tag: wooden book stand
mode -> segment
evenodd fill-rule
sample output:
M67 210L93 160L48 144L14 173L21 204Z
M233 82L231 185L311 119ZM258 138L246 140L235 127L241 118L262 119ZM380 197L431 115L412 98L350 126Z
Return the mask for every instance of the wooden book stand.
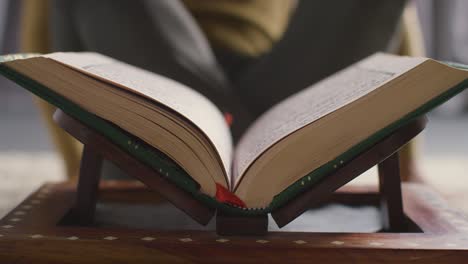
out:
M400 184L398 150L425 128L426 118L421 118L408 124L362 153L292 201L270 214L280 229L269 226L267 215L254 217L235 217L217 213L214 221L210 221L216 213L171 183L157 171L151 169L117 147L107 139L58 109L53 118L61 127L83 143L84 147L78 186L72 183L46 184L26 199L0 221L0 261L20 263L110 263L133 262L152 263L156 261L165 262L242 262L246 260L255 261L310 263L311 259L319 263L341 263L345 262L378 263L463 263L468 261L468 222L466 217L458 211L451 209L434 193L419 184ZM283 231L295 225L293 219L303 219L306 223L308 211L329 203L337 203L350 206L369 205L380 208L381 231L372 233L338 233L308 232L309 226ZM130 217L133 222L152 212L146 209L116 214L111 211L101 213L107 202L125 202L137 205L161 203L155 192L185 213L178 218L187 215L198 223L192 228L165 229L163 221L156 216L149 219L151 227L130 224L118 218ZM100 169L103 159L113 162L142 183L125 181L100 181ZM375 165L379 165L379 188L339 188ZM124 224L107 225L100 220L101 215L108 215L112 223L120 221ZM201 226L210 222L206 228Z
M117 147L104 137L58 109L54 115L54 119L60 127L83 143L84 147L79 178L76 203L71 213L71 218L76 219L77 224L84 225L92 224L98 193L98 186L100 179L102 160L105 159L117 165L132 177L137 179L166 199L175 206L183 211L200 224L205 225L210 221L214 214L214 210L205 206L167 180L159 172L148 167ZM407 225L403 212L402 204L398 150L423 130L427 121L425 116L403 127L339 169L283 207L273 211L271 215L280 228L285 226L313 206L318 205L331 196L335 191L373 166L378 164L381 200L381 213L385 231L406 231ZM267 233L268 223L268 216L241 217L225 215L219 212L216 219L218 235L263 235Z

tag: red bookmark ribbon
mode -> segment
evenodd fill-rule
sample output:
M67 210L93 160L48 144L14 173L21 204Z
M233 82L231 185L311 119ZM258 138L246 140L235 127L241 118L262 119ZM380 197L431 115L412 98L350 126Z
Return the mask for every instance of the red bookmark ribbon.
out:
M229 127L231 127L234 121L233 115L231 113L227 112L225 112L224 115L225 120Z
M216 191L216 199L220 202L229 204L244 208L246 208L246 206L244 202L231 192L220 184L216 183L217 190Z

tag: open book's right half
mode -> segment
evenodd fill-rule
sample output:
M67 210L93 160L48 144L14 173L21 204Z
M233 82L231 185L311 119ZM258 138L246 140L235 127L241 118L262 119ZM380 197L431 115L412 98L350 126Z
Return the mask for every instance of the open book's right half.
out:
M267 206L274 208L280 206L385 137L397 129L463 90L467 85L468 71L461 65L448 65L430 59L403 57L378 53L359 62L288 98L271 109L258 119L247 131L236 148L233 166L232 180L235 192L248 206L263 208Z

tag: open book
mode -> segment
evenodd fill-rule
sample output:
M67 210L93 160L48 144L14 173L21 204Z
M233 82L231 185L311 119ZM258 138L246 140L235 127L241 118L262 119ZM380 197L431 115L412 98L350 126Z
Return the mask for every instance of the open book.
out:
M193 194L215 199L220 187L226 189L242 201L238 206L263 210L283 204L398 128L463 90L467 84L468 72L461 66L450 66L430 59L403 57L379 53L358 62L286 99L272 108L255 121L241 138L237 145L233 146L229 128L221 112L207 99L195 91L177 82L161 76L95 53L56 53L42 56L15 55L3 57L0 66L1 73L104 134L122 148L157 169L171 172L168 178L183 188L191 190ZM197 186L196 190L184 187L186 182L192 182Z

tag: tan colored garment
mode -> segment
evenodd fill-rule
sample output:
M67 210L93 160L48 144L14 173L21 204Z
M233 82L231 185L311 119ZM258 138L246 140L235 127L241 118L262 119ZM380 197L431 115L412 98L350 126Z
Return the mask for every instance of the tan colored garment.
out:
M20 38L21 52L32 53L46 53L50 52L50 33L48 25L49 17L49 0L23 0L21 14L21 33ZM81 157L81 151L82 147L80 143L69 135L56 125L52 118L55 107L37 97L34 97L35 101L39 108L42 116L47 126L54 144L64 160L66 172L68 178L73 178L77 176Z
M256 56L268 51L276 41L280 39L286 28L292 11L295 6L296 0L182 0L199 23L213 46L221 46L247 55ZM46 53L50 51L48 20L49 15L48 8L48 0L23 0L21 19L21 52L31 52ZM73 139L62 130L56 126L52 119L52 113L56 108L37 98L37 101L55 144L64 158L65 163L69 177L76 176L79 166L81 148L77 141ZM403 175L412 175L410 171L414 162L413 144L409 144L402 153L401 166ZM420 55L419 49L414 49L420 42L408 41L408 48L403 45L401 51L410 55ZM403 35L403 44L406 38L415 38L416 33ZM408 23L403 23L404 27L408 27Z
M48 0L23 0L23 7L21 15L21 39L20 43L22 52L35 53L41 53L48 52L50 47L49 38L48 18L49 16Z
M296 1L292 0L220 0L212 1L190 0L182 0L195 18L206 35L210 43L215 47L217 46L230 49L244 55L256 56L269 51L274 43L280 39L286 28L292 11Z

